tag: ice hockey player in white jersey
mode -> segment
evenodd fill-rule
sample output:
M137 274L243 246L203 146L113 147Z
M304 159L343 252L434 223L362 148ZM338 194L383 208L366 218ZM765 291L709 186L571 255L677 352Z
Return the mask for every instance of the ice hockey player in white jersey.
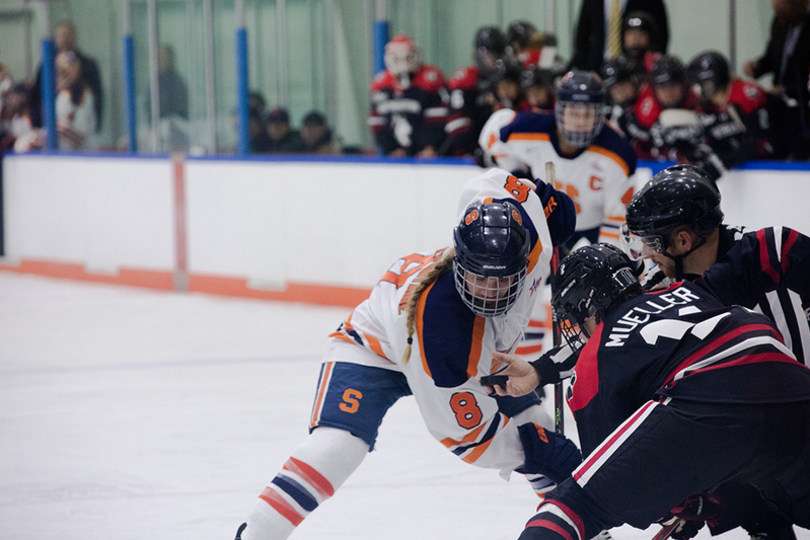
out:
M242 540L276 540L287 538L301 521L339 488L373 448L384 414L401 397L413 394L430 434L466 463L499 471L506 478L514 471L525 474L537 492L542 493L566 477L582 459L574 443L553 432L553 422L540 406L537 396L507 399L488 394L478 378L494 373L502 366L493 359L492 351L513 352L527 324L534 303L550 269L553 239L564 239L573 234L575 217L571 201L550 186L517 178L504 170L492 169L470 180L464 187L459 206L459 224L454 230L452 247L404 256L389 268L363 303L329 336L309 426L310 433L262 493L236 537Z
M633 183L630 177L635 173L636 157L630 145L615 131L604 122L605 93L600 79L593 73L569 72L561 81L557 89L554 113L519 113L503 110L491 117L483 129L479 142L485 153L498 167L533 178L545 176L545 162L554 162L556 171L555 188L564 192L574 200L577 214L576 234L567 242L569 248L583 238L592 243L600 241L619 245L619 228L623 224L626 207L633 195Z

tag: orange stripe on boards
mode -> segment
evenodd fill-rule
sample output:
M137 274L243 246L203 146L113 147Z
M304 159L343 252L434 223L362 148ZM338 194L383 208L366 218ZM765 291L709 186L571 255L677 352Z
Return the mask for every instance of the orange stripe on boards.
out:
M52 262L32 260L23 260L17 265L0 264L0 270L21 273L38 275L42 276L80 281L132 286L170 291L174 289L172 271L143 270L124 268L118 268L115 273L109 274L94 273L86 270L83 264Z
M467 376L471 378L476 376L478 372L478 364L481 358L482 344L486 322L486 319L482 317L476 316L474 322L470 354L468 359Z
M328 387L331 376L331 373L334 366L334 362L331 362L324 364L323 373L318 390L316 401L313 409L310 427L312 428L316 427L325 394Z
M283 290L261 290L248 287L246 278L234 278L200 275L189 275L189 291L231 296L279 301L285 301L309 303L313 304L349 307L355 307L369 296L371 289L317 285L311 284L287 283Z
M324 497L330 497L334 495L334 488L328 480L316 470L306 463L292 457L291 456L283 468L296 473L304 479Z
M298 526L305 518L299 513L273 489L268 486L259 497L266 502L285 518L291 522L294 526Z
M606 149L596 146L591 146L586 150L589 152L593 152L604 156L609 158L615 162L624 170L625 174L629 176L629 168L626 162L620 157L615 153Z

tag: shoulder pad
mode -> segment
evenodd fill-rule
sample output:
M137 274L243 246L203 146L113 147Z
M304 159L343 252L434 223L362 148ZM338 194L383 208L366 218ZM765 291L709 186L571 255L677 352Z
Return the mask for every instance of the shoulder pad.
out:
M435 92L446 86L444 75L439 69L431 65L422 65L414 75L412 83L413 85L428 91L432 91Z
M737 79L733 79L729 86L729 95L728 104L732 103L738 105L744 113L751 113L764 106L766 102L766 95L763 89L753 83Z
M464 90L476 88L480 73L479 68L472 66L468 66L459 69L454 73L449 82L449 88L453 90L458 89Z
M509 136L514 133L541 133L550 134L556 127L556 123L554 114L549 113L519 112L511 123L501 130L501 140L504 141L508 140Z
M382 70L376 74L372 81L371 90L372 92L395 87L395 82L393 78L390 73L386 70Z
M636 167L636 156L634 150L625 138L624 138L611 127L605 124L592 145L602 148L611 152L623 161L628 171L628 176L634 174Z

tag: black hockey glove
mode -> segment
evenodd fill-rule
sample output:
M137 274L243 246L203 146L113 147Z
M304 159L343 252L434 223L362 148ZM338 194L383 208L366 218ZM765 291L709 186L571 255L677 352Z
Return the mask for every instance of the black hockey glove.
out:
M565 343L551 349L545 353L538 359L530 363L538 373L541 385L553 384L572 376L574 368L578 359L581 349L573 351L569 344Z
M672 509L669 515L661 521L665 524L670 524L674 518L682 522L671 535L675 540L687 540L696 536L701 528L707 523L714 527L722 516L724 509L722 501L716 496L711 494L700 494L691 496L678 506Z
M248 524L244 523L239 526L239 527L236 534L235 540L241 540L241 535L247 526L247 525Z
M576 208L571 198L563 192L557 190L549 184L538 179L534 181L537 185L536 192L541 200L553 246L561 246L574 235L576 224Z
M517 472L542 474L558 484L570 476L572 472L582 461L581 452L572 441L559 434L546 430L534 423L528 423L518 427L520 439L524 450L525 459L524 466Z

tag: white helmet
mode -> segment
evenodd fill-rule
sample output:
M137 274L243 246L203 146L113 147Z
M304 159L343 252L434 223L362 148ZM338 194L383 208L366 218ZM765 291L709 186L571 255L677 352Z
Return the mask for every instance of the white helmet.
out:
M422 65L422 56L421 49L414 42L411 38L403 35L398 35L386 44L385 49L384 61L387 69L392 75L397 76L414 72Z

